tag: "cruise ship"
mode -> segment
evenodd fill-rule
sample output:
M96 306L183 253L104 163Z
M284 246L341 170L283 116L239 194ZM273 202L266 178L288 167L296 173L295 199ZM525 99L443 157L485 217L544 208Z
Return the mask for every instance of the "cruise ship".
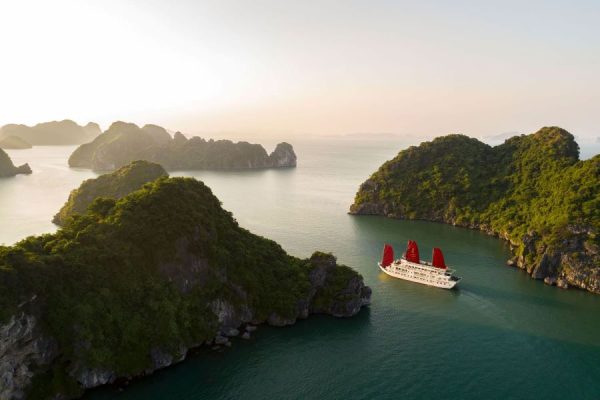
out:
M453 275L454 271L448 268L445 263L442 251L438 248L434 248L431 262L420 260L418 247L415 241L409 240L406 251L400 259L394 260L394 252L392 246L385 244L382 259L378 264L379 268L385 273L393 277L440 288L450 289L457 285L461 278Z

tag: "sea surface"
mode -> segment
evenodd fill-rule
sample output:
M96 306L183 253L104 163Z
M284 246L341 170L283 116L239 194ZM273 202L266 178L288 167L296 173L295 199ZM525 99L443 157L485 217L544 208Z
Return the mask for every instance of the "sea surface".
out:
M373 290L372 305L348 320L316 315L285 329L261 326L250 341L235 339L232 348L220 351L200 350L182 363L131 383L125 390L109 387L87 392L85 399L401 399L600 399L600 296L585 292L552 288L505 264L510 255L507 243L474 231L434 223L399 221L376 217L357 217L346 214L358 187L378 166L410 143L392 139L375 141L335 139L294 143L299 160L296 169L235 172L183 171L171 175L190 176L205 181L244 228L278 241L290 254L307 258L316 249L335 253L339 261L358 270ZM11 244L29 235L55 231L50 220L67 198L70 191L86 179L97 175L89 171L69 169L66 160L75 147L38 147L28 150L14 150L7 152L17 164L29 162L34 174L0 180L0 243ZM376 264L385 241L401 252L409 238L418 241L422 256L428 256L433 246L443 248L446 260L463 278L458 290L446 291L390 278L379 272ZM583 157L589 157L594 151L582 149Z

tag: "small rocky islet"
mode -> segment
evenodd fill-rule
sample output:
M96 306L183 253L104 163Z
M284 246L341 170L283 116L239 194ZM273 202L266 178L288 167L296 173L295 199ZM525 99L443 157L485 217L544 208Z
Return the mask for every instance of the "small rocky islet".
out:
M28 164L24 164L18 167L14 165L14 164L6 152L0 148L0 178L11 177L21 174L31 174L32 170Z
M433 221L479 230L509 241L514 257L507 263L525 270L531 277L562 288L575 287L600 294L600 154L584 161L579 159L579 147L570 133L558 127L545 127L533 134L512 137L500 145L493 147L465 135L448 135L403 150L393 159L385 163L361 185L349 212L358 215L379 215L394 218Z
M100 197L114 199L119 199L139 189L145 184L153 181L161 177L168 177L168 174L163 167L157 164L144 161L135 161L130 164L123 167L111 173L102 175L96 178L85 180L79 187L71 192L67 201L61 209L54 217L52 222L60 226L64 225L69 217L76 215L82 215L86 213L88 208L96 198Z
M316 313L344 317L353 316L370 302L371 290L364 283L362 276L347 266L339 265L331 254L316 252L306 260L288 255L277 243L243 230L203 183L191 178L168 178L160 166L142 161L95 181L88 181L70 197L72 213L60 221L65 225L55 233L28 238L12 246L0 247L0 399L42 398L71 398L80 396L85 389L146 375L184 359L189 350L199 346L231 346L229 337L239 335L247 339L258 324L285 326ZM161 176L124 196L114 187L125 186L119 174L126 176ZM88 201L86 195L95 191L97 195L84 213L79 213L79 205ZM109 197L101 197L104 189Z
M187 138L178 131L173 137L162 127L155 125L146 125L141 128L135 124L118 121L114 123L104 132L89 143L84 144L77 148L69 158L69 167L91 169L95 171L111 171L126 165L135 160L145 160L160 164L168 171L179 170L194 170L211 169L226 170L241 169L287 168L296 166L296 155L291 145L285 142L278 144L272 153L268 154L262 145L245 142L234 143L228 140L206 140L199 137Z

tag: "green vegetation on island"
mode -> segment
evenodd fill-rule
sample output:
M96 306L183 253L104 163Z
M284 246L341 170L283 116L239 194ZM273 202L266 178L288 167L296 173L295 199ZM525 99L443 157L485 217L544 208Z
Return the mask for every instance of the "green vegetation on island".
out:
M6 138L12 136L21 139L25 142L33 146L42 145L72 145L86 143L93 139L101 133L100 127L95 123L91 122L84 126L79 125L73 121L69 120L55 121L40 123L34 126L30 126L17 124L9 124L5 125L0 128L0 139Z
M113 199L119 199L142 187L146 183L153 181L160 177L168 175L164 169L160 165L144 161L136 161L121 168L113 173L102 175L97 178L84 181L78 189L73 190L70 194L67 202L53 218L53 222L58 225L64 225L67 219L76 214L85 214L88 208L96 198L101 197Z
M67 218L64 227L53 234L30 237L10 247L0 246L0 342L10 344L0 356L0 373L5 384L0 393L8 398L25 390L30 398L52 398L57 392L68 397L79 395L83 389L146 374L183 359L190 348L206 343L223 343L245 324L288 325L313 313L325 313L342 317L355 315L370 300L370 291L359 274L344 266L338 266L332 254L318 253L304 260L289 256L277 243L244 230L203 183L193 179L161 177L119 200L99 197L90 206L87 213ZM119 180L109 174L106 179Z
M17 136L11 136L8 136L0 138L0 149L27 149L32 148L32 145L25 140Z
M20 174L30 174L32 173L31 169L27 163L18 167L15 166L10 158L6 152L0 149L0 178L7 177L11 177Z
M512 137L501 145L493 147L463 135L449 135L403 150L393 159L385 163L360 187L350 211L354 214L382 215L395 218L435 221L482 230L510 241L515 257L508 262L526 270L535 278L563 287L571 285L600 294L600 155L584 161L579 160L579 148L572 135L559 127L544 127L534 134Z
M165 129L155 125L146 125L141 128L132 123L116 122L93 141L82 145L73 152L69 159L69 166L79 168L87 168L97 171L110 171L126 165L135 160L145 160L159 164L168 170L233 169L250 169L292 167L296 167L296 156L291 145L287 143L279 143L270 156L261 145L244 142L235 143L228 140L207 140L197 137L189 139L177 131L172 139Z

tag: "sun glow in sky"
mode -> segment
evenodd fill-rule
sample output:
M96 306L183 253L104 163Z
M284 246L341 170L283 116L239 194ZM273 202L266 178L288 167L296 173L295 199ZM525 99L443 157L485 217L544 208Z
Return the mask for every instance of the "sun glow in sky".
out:
M81 123L97 121L105 128L113 120L158 124L188 133L234 132L252 137L266 135L373 133L385 132L429 136L458 132L478 137L516 131L527 134L544 125L559 125L582 137L600 137L600 2L594 1L310 1L246 0L190 1L57 1L0 0L0 123L28 123L69 118Z

